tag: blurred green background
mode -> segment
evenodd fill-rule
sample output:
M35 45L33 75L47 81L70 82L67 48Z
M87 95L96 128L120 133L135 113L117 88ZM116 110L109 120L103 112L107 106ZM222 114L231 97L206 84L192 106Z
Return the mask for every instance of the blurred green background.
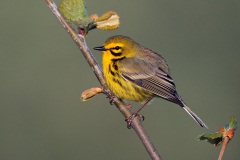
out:
M91 87L100 85L79 50L51 12L43 0L8 1L2 0L0 4L0 109L0 160L70 160L113 159L117 160L128 159L150 159L133 130L127 129L124 119L115 106L110 105L105 95L100 95L86 102L81 102L79 98L82 92ZM221 147L215 148L205 142L198 142L196 137L201 133L214 132L229 121L230 116L235 116L240 122L239 92L240 62L240 0L193 0L171 0L150 1L136 0L128 1L110 0L103 0L99 1L87 0L87 6L89 14L96 13L101 14L109 10L115 10L121 17L121 27L114 31L103 31L97 30L91 31L86 40L90 48L102 45L107 38L115 34L128 35L141 44L161 54L166 58L171 69L171 74L177 86L178 91L190 108L202 118L210 129L204 129L198 126L181 108L174 104L160 99L156 99L140 113L147 117L143 123L157 149L163 158L167 160L177 159L182 160L200 160L204 159L209 160L217 159ZM234 139L229 143L223 159L239 160L240 130L237 130ZM97 60L101 65L101 53L93 51ZM141 104L133 103L135 109ZM54 2L59 4L60 0Z

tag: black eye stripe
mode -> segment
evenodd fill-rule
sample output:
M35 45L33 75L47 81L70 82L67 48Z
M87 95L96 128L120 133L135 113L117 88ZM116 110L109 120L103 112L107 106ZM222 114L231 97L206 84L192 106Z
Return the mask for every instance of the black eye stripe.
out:
M111 54L115 56L119 56L123 53L121 52L116 52L118 53L114 52L111 48L110 50Z

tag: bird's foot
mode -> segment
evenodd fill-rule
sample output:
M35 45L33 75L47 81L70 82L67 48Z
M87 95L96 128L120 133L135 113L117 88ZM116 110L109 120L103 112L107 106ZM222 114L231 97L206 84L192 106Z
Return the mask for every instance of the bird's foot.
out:
M142 121L144 121L145 117L142 115L137 114L139 113L133 113L132 115L125 119L125 120L127 124L127 128L130 129L132 128L132 125L131 124L134 118L136 117L140 119Z
M107 98L109 99L109 103L112 105L113 105L115 96L113 95L108 95Z

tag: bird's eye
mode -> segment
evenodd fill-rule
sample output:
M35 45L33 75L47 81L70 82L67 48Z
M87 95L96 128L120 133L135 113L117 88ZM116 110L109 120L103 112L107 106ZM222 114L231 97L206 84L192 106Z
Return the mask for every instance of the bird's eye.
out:
M113 49L118 50L122 47L118 46L117 46Z

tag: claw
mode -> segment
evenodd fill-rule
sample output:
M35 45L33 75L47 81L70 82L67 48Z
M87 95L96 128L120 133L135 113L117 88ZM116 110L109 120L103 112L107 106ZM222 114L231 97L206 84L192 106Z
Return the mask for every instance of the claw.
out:
M127 123L127 128L130 129L132 128L131 124L134 118L136 117L140 119L142 121L146 120L144 119L146 118L142 115L136 114L138 113L133 113L132 115L125 119L125 120Z
M131 124L132 120L137 116L134 114L132 114L132 115L125 119L125 120L127 124L127 128L130 129L132 128Z
M113 95L108 95L107 98L109 98L109 102L112 106L113 105L115 96Z
M146 118L142 115L138 115L141 121L144 121L145 119Z

